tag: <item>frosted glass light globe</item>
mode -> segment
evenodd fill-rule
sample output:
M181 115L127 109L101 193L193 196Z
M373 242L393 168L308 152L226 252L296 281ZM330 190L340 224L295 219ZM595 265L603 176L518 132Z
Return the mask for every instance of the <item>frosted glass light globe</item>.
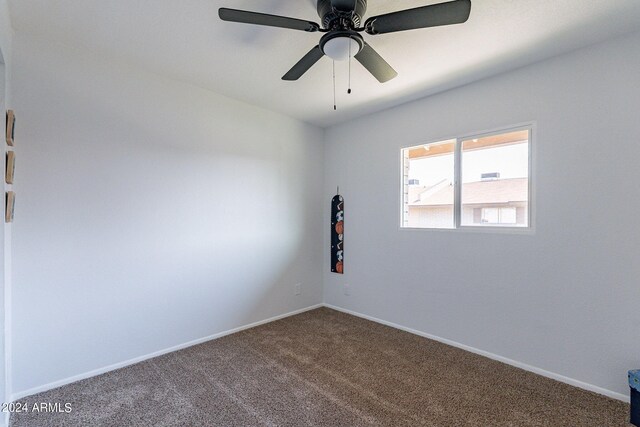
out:
M359 52L360 46L355 40L347 36L340 37L335 37L327 41L326 42L323 47L323 52L332 59L338 61L343 61L348 59L350 54L354 57Z

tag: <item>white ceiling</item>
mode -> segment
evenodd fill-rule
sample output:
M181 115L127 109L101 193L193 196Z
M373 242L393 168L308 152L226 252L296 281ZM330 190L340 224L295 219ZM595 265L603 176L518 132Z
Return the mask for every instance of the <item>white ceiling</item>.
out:
M297 82L283 82L280 77L317 43L321 34L224 22L216 14L220 6L296 17L319 22L313 0L11 0L10 7L14 29L74 46L84 46L106 57L125 61L156 73L190 83L321 126L327 126L476 80L603 40L640 29L640 0L473 0L471 16L466 24L374 36L365 35L366 40L399 72L398 78L381 85L356 62L352 64L352 95L346 93L347 72L346 63L337 63L338 111L333 111L331 60L324 58ZM439 2L432 0L402 0L394 1L370 0L367 16Z

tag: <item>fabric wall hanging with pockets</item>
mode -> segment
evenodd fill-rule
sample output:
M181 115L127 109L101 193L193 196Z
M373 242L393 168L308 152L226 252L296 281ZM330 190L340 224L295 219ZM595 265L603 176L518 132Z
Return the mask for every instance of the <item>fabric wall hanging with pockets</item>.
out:
M343 197L338 194L333 197L331 205L331 271L339 274L343 274L344 250L344 202Z

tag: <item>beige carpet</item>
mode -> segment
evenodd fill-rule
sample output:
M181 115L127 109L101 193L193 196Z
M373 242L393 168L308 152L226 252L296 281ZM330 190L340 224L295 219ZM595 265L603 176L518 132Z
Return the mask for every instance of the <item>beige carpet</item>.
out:
M255 328L27 398L28 405L38 402L70 403L73 411L69 414L33 413L13 414L10 426L118 426L377 426L627 426L628 405L442 344L328 309L323 308Z

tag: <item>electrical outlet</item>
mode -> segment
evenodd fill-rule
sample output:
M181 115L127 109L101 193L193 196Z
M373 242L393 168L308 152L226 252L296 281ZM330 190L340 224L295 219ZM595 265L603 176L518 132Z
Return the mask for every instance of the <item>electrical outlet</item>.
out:
M294 285L294 294L296 295L300 295L301 293L301 283L299 283Z
M350 289L350 285L345 283L343 287L344 294L345 296L349 296L351 293Z

